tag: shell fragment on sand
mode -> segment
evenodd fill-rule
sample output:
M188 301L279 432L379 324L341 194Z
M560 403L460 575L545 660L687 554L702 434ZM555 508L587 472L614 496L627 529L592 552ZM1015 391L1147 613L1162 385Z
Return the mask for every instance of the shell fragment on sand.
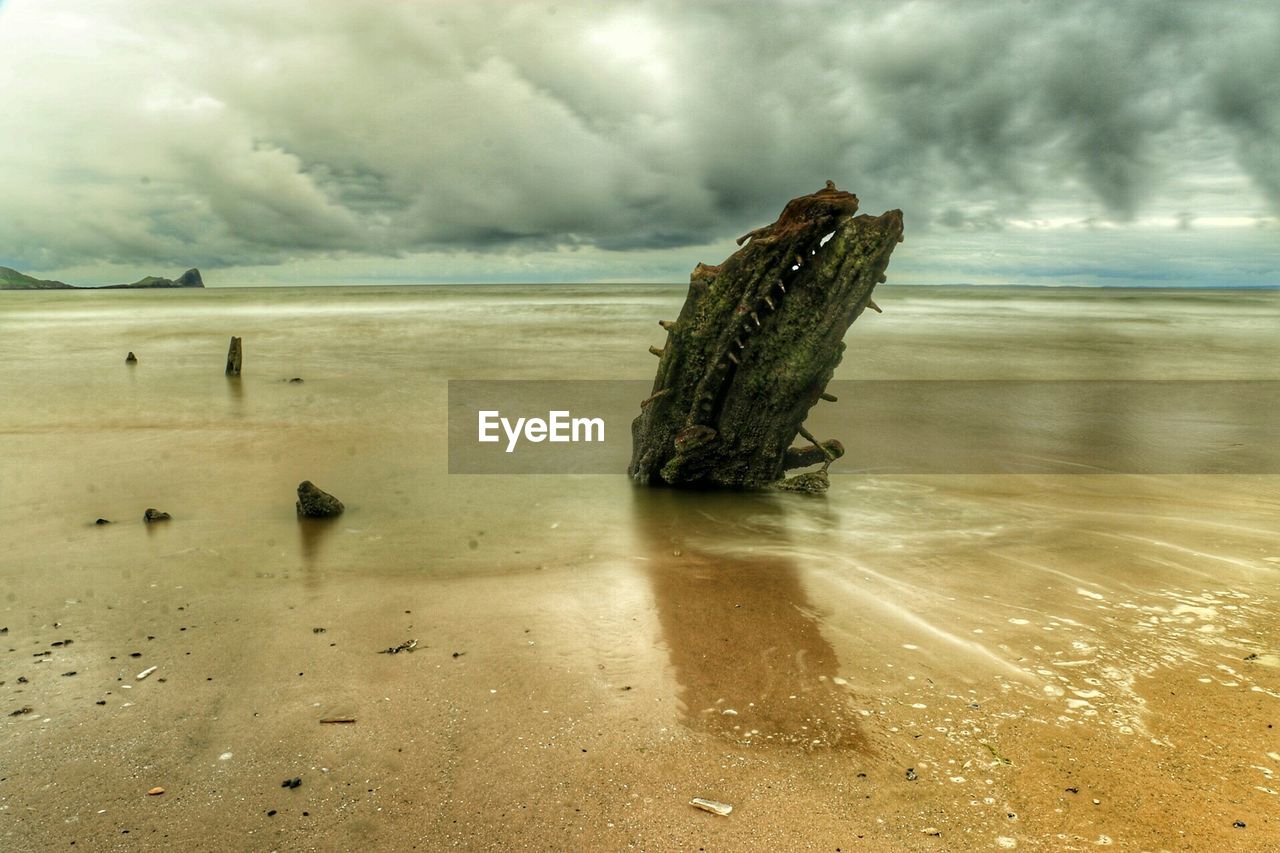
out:
M732 805L700 797L696 797L690 800L690 805L703 810L722 816L729 816L733 810Z
M418 640L414 639L410 639L399 644L380 651L379 653L390 654L397 654L403 652L411 652L418 646Z
M140 681L145 679L157 670L158 666L151 666L137 674L135 678Z

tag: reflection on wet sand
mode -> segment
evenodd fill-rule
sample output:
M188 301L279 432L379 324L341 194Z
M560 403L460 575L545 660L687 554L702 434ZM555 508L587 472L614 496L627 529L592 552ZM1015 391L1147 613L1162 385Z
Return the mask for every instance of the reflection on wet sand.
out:
M855 700L839 673L839 660L824 636L793 561L780 554L787 536L780 496L763 494L723 496L637 488L633 496L635 530L647 569L662 634L676 678L683 717L689 727L745 744L787 744L810 749L865 747Z
M319 556L326 540L332 532L339 520L335 518L304 518L297 518L301 554L305 568L310 575L310 570L314 569Z

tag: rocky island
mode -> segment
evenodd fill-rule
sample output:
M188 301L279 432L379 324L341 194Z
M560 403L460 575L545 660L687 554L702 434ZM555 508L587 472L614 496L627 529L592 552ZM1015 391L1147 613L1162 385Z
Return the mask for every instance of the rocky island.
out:
M199 270L194 268L188 270L176 279L148 276L133 283L101 286L97 287L81 287L54 280L41 280L7 267L0 266L0 290L14 290L121 289L186 288L204 288Z

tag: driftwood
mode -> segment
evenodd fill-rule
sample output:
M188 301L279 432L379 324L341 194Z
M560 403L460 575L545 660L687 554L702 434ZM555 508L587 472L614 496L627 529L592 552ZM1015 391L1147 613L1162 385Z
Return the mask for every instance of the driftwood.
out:
M230 341L225 372L226 376L239 376L241 372L242 360L242 342L240 337L232 336Z
M751 231L737 240L741 248L718 266L696 265L682 311L675 322L659 321L668 334L665 345L649 349L659 360L655 383L632 426L633 452L628 474L641 483L746 488L780 485L786 469L822 464L822 469L788 481L792 488L814 492L826 486L826 467L844 452L838 440L818 441L802 427L809 409L821 398L832 399L824 390L842 356L846 330L867 307L879 312L871 297L876 284L883 282L891 253L904 237L901 210L854 217L859 200L828 181L824 190L789 201L776 223ZM791 448L798 434L805 438L805 447Z

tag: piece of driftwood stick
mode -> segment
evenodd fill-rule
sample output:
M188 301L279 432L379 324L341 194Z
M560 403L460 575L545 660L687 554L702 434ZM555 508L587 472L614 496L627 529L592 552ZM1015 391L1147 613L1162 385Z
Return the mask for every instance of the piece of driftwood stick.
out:
M241 373L242 359L242 342L241 337L231 336L227 359L225 373L228 376L239 376Z

